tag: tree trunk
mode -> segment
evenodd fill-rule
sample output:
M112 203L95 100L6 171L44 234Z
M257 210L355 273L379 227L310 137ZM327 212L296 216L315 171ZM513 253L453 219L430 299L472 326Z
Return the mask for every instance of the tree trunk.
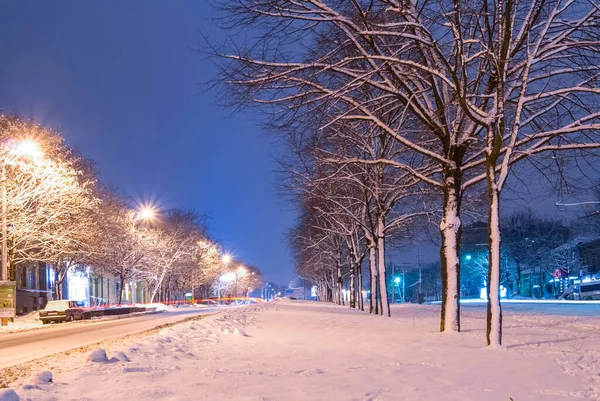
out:
M362 294L363 283L362 280L362 268L361 263L358 263L356 267L357 272L357 290L358 304L358 308L362 311L364 311L364 300Z
M120 290L118 296L118 303L116 303L120 306L122 304L123 294L125 289L124 282L124 276L122 275L119 276L120 282Z
M59 271L57 271L56 274L57 277L55 281L54 294L55 299L57 300L61 300L62 298L62 285L65 277L64 273L61 278L61 275Z
M501 240L499 222L499 206L500 196L495 179L494 164L488 166L488 194L489 198L488 223L489 244L488 275L487 295L488 300L487 315L487 329L486 334L488 346L496 346L501 345L502 339L502 314L500 298L500 273L501 269L500 252L500 246Z
M445 180L446 186L444 190L443 218L440 224L440 231L442 239L442 245L440 253L441 263L442 301L440 329L441 332L460 332L460 309L459 300L460 278L460 245L461 231L460 208L461 199L460 186L460 171L453 174L448 173Z
M521 295L521 267L520 262L517 261L516 264L517 282L517 289L516 294Z
M336 278L337 298L337 304L342 306L343 302L342 279L342 266L339 262L337 265Z
M377 293L377 275L376 268L377 270L376 261L376 249L373 245L369 247L369 262L370 284L370 313L378 314Z
M150 303L153 303L157 292L160 288L161 287L167 271L166 267L161 273L160 277L157 281L153 290L151 298Z
M62 285L64 278L64 276L62 280L58 276L56 280L55 282L54 293L55 300L61 300L62 298ZM58 275L59 276L58 272L57 273L57 277Z
M385 239L384 228L385 222L383 216L378 216L378 244L377 248L378 252L378 266L379 286L381 302L381 309L380 314L383 315L391 316L387 287L387 282L385 260Z
M355 296L356 296L355 290L356 292L355 283L355 266L354 262L350 262L349 265L349 275L350 273L349 283L350 287L349 292L349 304L350 308L356 308L356 300ZM353 257L352 254L351 257Z

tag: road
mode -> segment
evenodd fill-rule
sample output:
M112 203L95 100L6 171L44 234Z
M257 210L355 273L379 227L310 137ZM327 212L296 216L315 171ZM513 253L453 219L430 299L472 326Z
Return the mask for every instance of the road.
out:
M596 301L561 301L543 300L537 301L533 300L528 302L518 301L502 302L502 308L504 312L511 313L525 313L547 315L580 316L600 316L600 302ZM461 302L461 310L478 309L483 309L487 307L486 301L473 301L469 302Z
M122 319L102 321L88 321L51 325L41 329L0 335L0 369L43 357L56 353L91 344L99 341L116 338L149 330L157 326L176 322L192 316L214 313L224 308L187 308L180 310L144 315Z

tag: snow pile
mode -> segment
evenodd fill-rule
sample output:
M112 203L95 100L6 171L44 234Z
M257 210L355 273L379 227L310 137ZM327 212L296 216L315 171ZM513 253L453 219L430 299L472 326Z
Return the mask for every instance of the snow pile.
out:
M568 401L600 399L600 378L597 367L600 360L600 318L537 315L507 312L505 316L505 350L485 348L485 308L466 307L462 319L463 333L443 336L438 332L439 306L417 305L394 305L392 320L326 304L284 301L226 310L216 315L166 328L136 343L130 343L108 352L98 349L89 358L101 361L78 366L77 370L54 379L62 385L41 385L36 388L17 390L22 398L46 401L61 399L80 399L83 394L87 400L123 399L156 401L197 399L272 400L431 400L462 401L469 400L508 401L511 397L516 401Z
M31 377L30 382L30 383L35 385L40 384L45 384L52 383L53 381L52 372L48 371L43 371L38 373Z
M116 352L113 358L114 358L118 361L123 362L129 362L131 361L127 355L123 352Z
M15 391L11 389L0 389L0 401L20 401L19 397Z
M111 360L109 360L105 350L101 348L100 348L91 352L89 356L88 355L88 360L89 362L100 363L107 363Z

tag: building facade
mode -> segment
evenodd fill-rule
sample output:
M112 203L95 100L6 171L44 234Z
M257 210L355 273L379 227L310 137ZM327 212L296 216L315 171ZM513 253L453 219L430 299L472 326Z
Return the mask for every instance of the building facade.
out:
M119 294L123 288L122 304L147 303L150 299L150 292L146 283L139 281L125 283L123 287L119 279L111 275L95 273L92 267L77 267L70 270L61 284L62 299L68 299L77 301L82 305L89 307L100 307L117 304L119 300ZM38 310L43 309L47 302L55 298L56 272L50 264L41 262L25 262L17 265L13 270L17 288L17 297L16 310L18 316Z

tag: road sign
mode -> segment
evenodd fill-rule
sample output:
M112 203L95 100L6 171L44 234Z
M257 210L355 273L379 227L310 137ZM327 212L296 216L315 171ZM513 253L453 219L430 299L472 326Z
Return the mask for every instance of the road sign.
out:
M16 282L12 281L0 281L0 319L11 319L15 317L16 307Z

